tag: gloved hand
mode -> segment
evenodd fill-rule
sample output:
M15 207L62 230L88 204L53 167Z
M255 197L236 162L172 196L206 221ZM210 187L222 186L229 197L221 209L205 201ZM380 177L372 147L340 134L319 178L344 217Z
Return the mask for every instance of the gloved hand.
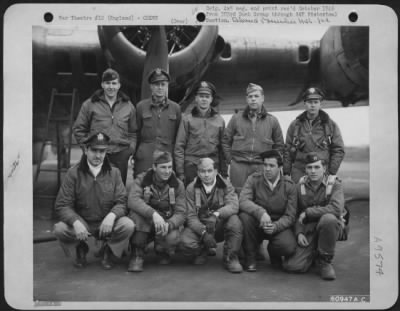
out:
M217 245L213 235L206 232L203 236L202 240L206 248L216 248Z
M218 222L218 217L217 219L216 215L212 214L212 215L208 217L205 224L206 228L206 232L212 234L214 234L217 222Z

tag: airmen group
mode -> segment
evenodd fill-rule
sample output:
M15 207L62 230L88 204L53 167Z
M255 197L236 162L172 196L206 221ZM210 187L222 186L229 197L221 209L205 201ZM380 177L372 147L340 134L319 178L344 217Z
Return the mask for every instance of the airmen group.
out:
M73 127L74 136L84 151L80 162L68 170L56 199L55 210L58 220L54 227L54 232L67 256L72 256L76 267L81 268L87 266L88 240L92 235L100 246L95 252L104 269L111 269L121 256L129 256L128 272L139 272L144 270L146 254L152 241L160 265L165 265L171 262L175 253L181 254L197 265L205 264L209 256L214 254L217 243L223 241L223 266L230 272L257 271L257 255L259 244L268 239L268 253L272 266L288 272L306 272L315 264L323 280L332 280L337 278L332 264L336 242L347 238L348 226L342 184L336 176L344 155L344 145L338 125L320 108L324 94L317 88L308 88L304 94L305 111L290 124L285 143L278 119L269 113L264 104L264 92L261 86L250 82L246 90L246 105L243 111L234 114L227 125L217 110L217 90L211 82L203 81L196 86L195 107L183 116L179 105L168 98L169 73L157 67L148 75L152 95L135 106L122 91L119 74L114 69L107 69L102 76L101 88L84 102ZM127 194L126 182L129 161L132 165L134 181Z

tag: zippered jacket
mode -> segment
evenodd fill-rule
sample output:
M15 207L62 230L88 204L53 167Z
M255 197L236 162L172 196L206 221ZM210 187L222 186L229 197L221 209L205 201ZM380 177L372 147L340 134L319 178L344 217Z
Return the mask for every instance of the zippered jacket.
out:
M225 130L223 138L223 148L227 162L229 163L233 158L236 162L255 163L263 163L259 155L261 152L273 149L276 149L283 153L284 141L282 131L278 119L274 116L266 112L265 108L263 107L257 118L254 129L252 122L249 118L249 108L247 107L241 114L240 112L233 115Z
M86 155L83 155L79 163L72 167L67 172L57 196L55 204L55 214L59 220L71 226L77 220L82 219L87 222L101 222L110 211L115 214L117 218L127 215L127 197L126 190L121 178L120 171L116 168L111 166L106 156L100 173L95 178L90 171L87 161Z
M77 118L73 126L73 133L78 143L82 145L85 140L92 135L98 132L102 132L110 137L108 153L115 153L129 147L132 153L136 150L136 134L137 130L136 117L136 110L132 103L129 99L127 95L120 91L118 92L117 99L112 108L107 102L104 96L104 92L102 89L97 91L88 99L83 103Z

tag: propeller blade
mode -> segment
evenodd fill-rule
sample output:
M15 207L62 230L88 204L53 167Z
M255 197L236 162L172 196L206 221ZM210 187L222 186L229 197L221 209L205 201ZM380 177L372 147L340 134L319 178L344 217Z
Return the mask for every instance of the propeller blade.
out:
M149 72L155 68L160 68L169 71L168 56L168 48L165 27L163 26L158 26L156 27L151 27L151 37L148 42L147 46L148 46L145 60L143 73L142 77L141 94L141 99L147 98L151 96L151 93L147 79Z

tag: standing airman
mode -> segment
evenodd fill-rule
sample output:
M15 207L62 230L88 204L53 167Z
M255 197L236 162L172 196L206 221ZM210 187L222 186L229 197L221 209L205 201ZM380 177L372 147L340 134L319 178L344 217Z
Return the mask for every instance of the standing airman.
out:
M321 104L324 97L323 92L317 88L309 88L304 93L303 98L306 110L295 119L290 125L287 132L286 139L283 170L285 175L290 175L296 184L305 172L305 157L308 152L317 152L318 156L326 162L327 168L327 174L336 175L338 171L345 154L343 141L339 127L329 116L325 111L321 110Z
M223 143L223 148L227 161L230 165L230 171L229 173L230 179L238 194L239 194L248 176L257 171L262 170L263 163L260 157L260 153L267 150L276 149L282 152L284 144L282 131L277 118L268 113L264 105L264 92L262 87L256 84L250 83L247 88L247 106L243 112L234 114L230 120L224 134Z
M137 104L137 115L138 137L137 149L135 154L134 177L147 170L152 167L152 155L155 150L167 151L173 155L176 136L181 119L181 110L179 105L168 98L168 89L170 78L169 74L162 69L157 68L150 72L148 79L152 93L151 98L144 99Z
M214 107L216 100L216 90L213 84L202 80L197 87L195 99L196 105L189 114L183 116L177 136L175 148L175 154L176 172L179 178L185 181L185 184L189 184L197 175L197 163L200 158L209 157L216 163L218 170L223 176L227 176L227 167L222 148L222 139L225 126L224 120Z

